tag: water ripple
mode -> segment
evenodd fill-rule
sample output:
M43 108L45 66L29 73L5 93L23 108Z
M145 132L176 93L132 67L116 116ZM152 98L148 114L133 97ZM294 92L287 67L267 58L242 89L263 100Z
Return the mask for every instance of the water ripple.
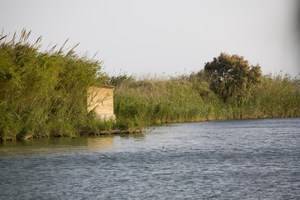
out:
M143 136L135 137L82 138L68 141L56 142L46 145L41 145L37 142L29 145L0 146L0 199L10 200L15 199L122 199L273 199L300 199L300 119L286 119L284 120L257 120L177 124L152 128Z

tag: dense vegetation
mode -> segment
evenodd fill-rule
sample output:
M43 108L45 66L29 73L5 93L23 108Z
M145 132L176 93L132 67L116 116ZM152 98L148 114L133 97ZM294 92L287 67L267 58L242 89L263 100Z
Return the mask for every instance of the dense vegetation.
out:
M39 50L41 38L39 38L34 42L29 42L30 33L23 30L17 40L16 34L9 40L5 36L1 36L0 51L0 138L21 139L27 135L31 135L35 137L54 136L72 136L76 135L82 130L94 123L92 117L87 113L86 106L86 90L89 85L101 84L102 76L99 62L75 55L73 48L66 50L65 44L60 48L53 47L48 51L43 53Z
M238 119L280 117L300 117L300 79L284 76L261 76L260 66L252 66L242 57L223 54L206 64L204 70L192 74L164 79L137 80L131 76L125 75L109 77L102 72L101 63L97 61L76 55L73 48L67 49L65 44L60 48L53 47L48 51L40 51L40 45L41 39L39 38L34 42L29 42L30 32L22 31L18 40L15 35L10 40L5 36L0 36L0 139L22 139L29 135L34 137L65 136L76 136L83 132L94 132L116 128L125 129L172 122L196 121L220 119ZM86 89L92 85L105 84L115 85L115 112L117 116L117 122L101 122L95 119L93 113L88 113L86 107Z
M209 120L273 118L278 117L300 117L300 80L286 75L271 76L271 75L261 76L260 66L251 66L242 56L222 54L221 55L205 65L205 69L187 76L174 77L167 80L135 80L131 77L124 75L112 78L112 84L116 85L115 106L115 110L118 119L124 122L130 126L142 126L172 122L194 121Z

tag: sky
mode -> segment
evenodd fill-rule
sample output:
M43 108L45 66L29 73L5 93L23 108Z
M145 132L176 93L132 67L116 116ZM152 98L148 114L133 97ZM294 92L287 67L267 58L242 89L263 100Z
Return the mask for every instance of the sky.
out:
M291 75L296 75L300 73L300 1L296 0L25 0L1 0L0 13L0 28L5 33L11 34L24 28L33 31L33 39L41 35L43 39L43 48L46 49L55 44L61 45L68 38L70 46L80 43L77 52L81 55L93 56L97 52L96 58L103 61L104 70L112 75L126 73L138 76L159 75L173 75L187 73L203 69L205 63L210 61L222 52L244 56L253 65L259 64L265 74L274 73L287 73Z

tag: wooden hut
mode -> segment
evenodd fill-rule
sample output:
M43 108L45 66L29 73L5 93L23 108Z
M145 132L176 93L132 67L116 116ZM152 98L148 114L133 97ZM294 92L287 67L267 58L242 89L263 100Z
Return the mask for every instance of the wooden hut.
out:
M114 107L114 100L113 96L114 92L114 87L110 86L105 86L97 87L93 86L88 88L87 103L87 108L88 112L94 111L98 119L106 121L109 120L115 120Z

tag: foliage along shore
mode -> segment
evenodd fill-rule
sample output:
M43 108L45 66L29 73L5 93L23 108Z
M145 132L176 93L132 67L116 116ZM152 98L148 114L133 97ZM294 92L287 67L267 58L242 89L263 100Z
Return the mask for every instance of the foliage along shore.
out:
M144 80L140 81L130 80L124 82L116 87L115 102L115 110L117 115L121 121L125 121L130 126L142 127L167 123L182 122L192 122L216 120L251 119L280 118L291 118L300 116L300 83L299 79L293 79L288 76L262 76L259 84L250 90L246 98L241 101L235 97L231 97L225 102L216 94L211 90L207 81L202 80L198 77L202 72L199 74L193 74L189 76L176 77L169 80Z
M191 74L163 79L149 79L139 80L127 75L123 75L110 77L103 72L101 62L88 58L76 55L73 47L68 49L64 43L59 49L56 45L47 51L40 51L41 37L34 42L29 41L30 32L23 30L17 40L16 34L10 39L4 35L0 35L0 140L5 141L6 139L19 140L29 137L35 138L64 136L69 137L75 137L81 135L89 135L110 134L118 131L126 133L137 131L146 126L176 122L236 119L247 119L289 117L300 117L300 80L286 75L271 76L267 75L261 75L260 66L251 66L242 56L222 54L206 64L203 70ZM86 107L86 90L90 85L110 84L115 86L115 113L118 121L109 121L103 122L96 120L93 113L88 113Z

